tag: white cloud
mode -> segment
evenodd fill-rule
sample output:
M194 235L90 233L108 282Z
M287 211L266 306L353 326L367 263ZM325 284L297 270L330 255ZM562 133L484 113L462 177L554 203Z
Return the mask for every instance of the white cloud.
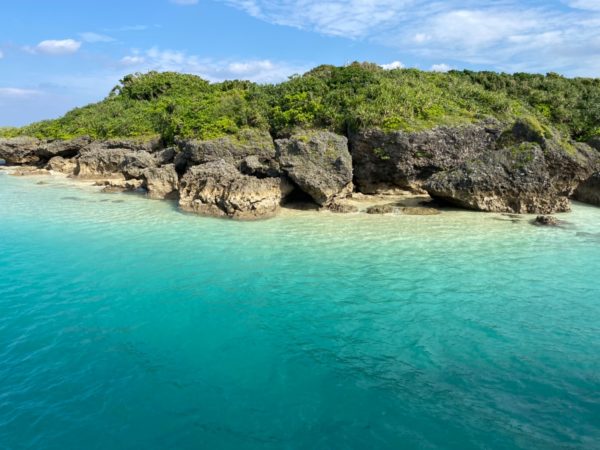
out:
M434 72L447 72L451 70L453 68L447 64L443 63L440 64L435 64L431 66L430 70Z
M232 60L217 60L210 58L204 58L181 51L171 50L163 50L155 47L143 52L136 50L119 61L121 67L126 67L130 71L146 71L150 70L163 71L170 71L196 74L210 81L220 81L228 79L243 79L261 83L270 83L286 80L289 76L307 71L310 67L306 65L299 65L282 62L276 62L266 59Z
M442 2L433 0L220 0L264 21L328 35L370 41L398 49L431 64L440 58L451 60L457 65L477 65L496 70L557 71L568 74L597 76L600 56L600 0L523 1L519 0L450 0Z
M4 54L2 50L0 50L0 59L4 58Z
M596 11L600 11L600 0L570 0L566 2L570 7L579 9Z
M83 41L90 43L100 43L113 42L116 40L115 39L107 35L97 33L93 32L83 32L85 33L80 33L80 37L81 37Z
M394 61L388 64L382 64L381 67L386 70L400 69L405 67L403 63L399 61Z
M198 4L198 0L170 0L170 2L175 4L185 6L194 5Z
M60 55L71 54L77 52L80 48L82 44L78 41L71 39L66 39L64 40L45 40L41 42L31 50L32 52L50 55Z
M28 89L15 88L11 87L0 88L0 98L29 98L40 94L40 91Z

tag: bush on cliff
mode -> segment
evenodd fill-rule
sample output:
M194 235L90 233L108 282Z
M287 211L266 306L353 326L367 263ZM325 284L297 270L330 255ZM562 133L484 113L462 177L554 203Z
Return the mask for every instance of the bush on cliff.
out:
M568 79L555 74L541 75L518 74L512 75L470 71L442 73L425 72L414 69L385 70L375 64L355 63L342 67L324 65L276 85L259 85L246 81L228 81L220 83L210 83L196 76L167 72L129 75L123 78L106 99L98 103L75 109L58 119L40 122L18 129L0 129L0 136L28 135L43 138L70 138L86 135L99 139L126 137L140 138L161 136L165 142L172 142L178 137L208 139L226 135L234 135L247 128L268 130L277 136L289 135L295 128L321 128L345 134L349 131L370 128L411 131L427 129L440 125L457 125L475 122L491 117L508 123L527 116L543 127L556 128L563 134L581 141L600 134L600 79Z

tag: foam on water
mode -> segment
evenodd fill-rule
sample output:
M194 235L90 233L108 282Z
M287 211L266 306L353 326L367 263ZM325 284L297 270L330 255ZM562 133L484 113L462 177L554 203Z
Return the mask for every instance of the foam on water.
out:
M0 448L310 448L524 448L598 448L600 435L600 289L597 282L600 265L600 209L579 204L560 218L568 222L564 228L534 227L530 219L450 210L438 216L368 216L289 211L271 221L237 222L205 218L179 213L173 204L122 194L105 194L52 179L41 184L0 174Z

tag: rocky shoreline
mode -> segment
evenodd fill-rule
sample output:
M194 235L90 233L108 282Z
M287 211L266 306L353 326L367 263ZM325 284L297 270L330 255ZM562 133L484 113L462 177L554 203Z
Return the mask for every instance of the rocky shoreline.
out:
M491 212L547 214L569 211L569 198L600 206L600 142L578 143L566 141L535 123L524 119L508 125L493 120L460 127L440 127L419 133L389 132L373 129L342 136L325 130L299 130L282 139L273 139L268 132L249 129L235 135L212 140L182 140L171 146L163 146L160 141L111 140L97 141L87 138L68 140L45 140L23 137L0 140L0 159L23 175L59 172L75 179L91 181L109 191L140 190L150 198L176 200L182 210L210 216L244 219L258 219L275 216L283 204L299 201L311 203L314 207L340 213L363 211L370 213L436 214L433 204L445 204L474 210ZM375 201L368 208L362 208L368 198Z

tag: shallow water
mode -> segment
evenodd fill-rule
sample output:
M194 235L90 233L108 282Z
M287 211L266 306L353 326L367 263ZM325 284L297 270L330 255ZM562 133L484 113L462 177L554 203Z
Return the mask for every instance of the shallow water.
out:
M600 448L600 208L576 204L573 213L559 216L570 223L559 229L539 227L499 214L446 211L440 216L367 216L292 211L267 221L241 223L180 214L172 204L124 194L104 194L51 179L39 186L34 181L0 175L0 448L81 448L334 449L410 448L503 449Z

